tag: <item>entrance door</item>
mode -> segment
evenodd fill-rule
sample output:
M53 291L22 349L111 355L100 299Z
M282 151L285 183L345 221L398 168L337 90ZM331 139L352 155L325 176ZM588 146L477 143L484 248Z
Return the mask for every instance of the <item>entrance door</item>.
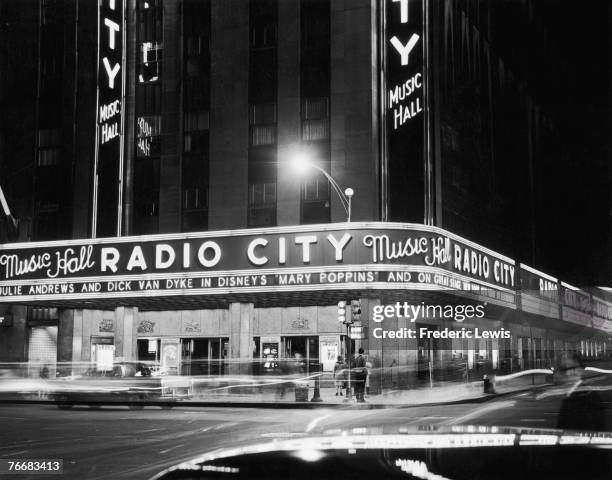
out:
M225 373L225 358L227 354L229 339L225 338L183 338L181 341L181 373L184 375L220 375Z
M301 373L308 373L311 369L317 371L316 368L311 368L311 365L318 365L319 361L319 336L287 336L281 338L281 357L286 361L297 362Z
M159 362L160 358L160 339L137 339L138 360L142 361L155 362Z
M30 376L45 376L50 378L55 376L55 372L57 360L57 338L58 326L38 326L29 328L28 351L28 368Z

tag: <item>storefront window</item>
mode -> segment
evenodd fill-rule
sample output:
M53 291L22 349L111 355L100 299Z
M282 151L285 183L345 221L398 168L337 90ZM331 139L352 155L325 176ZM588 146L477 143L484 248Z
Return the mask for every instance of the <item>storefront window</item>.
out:
M310 365L318 364L319 360L319 336L287 336L285 337L281 337L281 358L287 360L291 359L303 362L306 371L310 370Z
M225 360L227 357L229 338L183 338L181 341L181 374L186 375L221 375L226 373L226 369Z
M160 358L160 339L138 339L137 342L138 356L138 360L144 361L159 362Z

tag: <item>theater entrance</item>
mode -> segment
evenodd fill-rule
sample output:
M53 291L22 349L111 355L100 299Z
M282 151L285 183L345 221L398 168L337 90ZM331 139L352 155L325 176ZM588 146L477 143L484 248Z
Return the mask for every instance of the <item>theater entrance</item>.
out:
M181 367L180 371L182 375L222 375L228 372L226 363L229 349L229 338L225 337L220 338L185 338L181 339Z

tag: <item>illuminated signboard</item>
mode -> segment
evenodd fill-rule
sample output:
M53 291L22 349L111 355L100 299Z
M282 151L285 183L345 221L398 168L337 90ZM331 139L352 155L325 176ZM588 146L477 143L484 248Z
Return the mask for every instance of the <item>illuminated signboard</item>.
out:
M387 78L388 112L392 131L405 130L408 125L418 118L422 117L423 107L423 35L422 2L412 0L390 0L390 5L387 6L388 16L387 15L388 61L390 71Z
M459 290L495 301L513 304L516 274L512 260L438 228L419 225L384 223L354 223L318 226L182 234L0 245L0 301L43 300L47 298L64 299L135 296L144 292L151 295L193 295L229 293L341 289L408 289Z
M591 299L589 294L564 282L561 282L561 298L563 306L568 307L587 314L591 314Z
M98 86L96 152L96 172L93 203L94 207L93 230L94 236L114 236L120 233L121 209L121 179L123 175L123 127L124 121L123 104L125 75L124 70L124 0L101 0L99 4L98 17Z
M419 0L385 0L385 27L383 35L385 42L385 94L384 105L386 121L386 160L389 182L389 220L423 222L424 214L425 164L424 151L424 115L425 105L424 39L423 2Z
M533 296L556 303L559 303L559 285L557 279L530 267L524 264L520 264L521 293Z
M560 313L559 308L559 287L557 279L526 265L521 263L520 266L520 279L521 309L527 312L554 318L559 318Z
M588 326L595 325L591 316L591 298L589 293L583 291L564 282L560 282L561 319L579 325Z

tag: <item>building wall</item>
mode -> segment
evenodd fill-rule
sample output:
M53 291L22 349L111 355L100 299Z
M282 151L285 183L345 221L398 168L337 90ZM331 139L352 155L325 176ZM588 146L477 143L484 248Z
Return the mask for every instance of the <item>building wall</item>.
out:
M568 141L560 134L564 119L555 113L555 106L563 94L564 56L542 25L539 2L487 2L447 0L443 2L431 2L431 71L433 86L431 100L434 111L434 154L436 165L437 201L436 224L459 234L466 235L503 253L545 268L555 263L547 250L553 238L560 235L550 210L551 202L561 201L563 176L568 168Z

